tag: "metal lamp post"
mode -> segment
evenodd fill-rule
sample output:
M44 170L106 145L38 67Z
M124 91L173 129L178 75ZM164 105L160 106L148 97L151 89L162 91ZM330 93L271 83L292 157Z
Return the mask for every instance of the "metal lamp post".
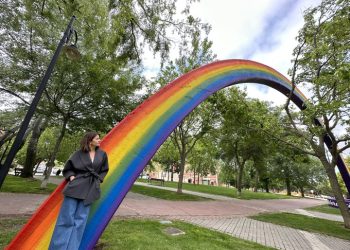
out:
M36 92L23 121L15 139L3 165L1 166L0 171L0 189L7 175L14 158L20 147L22 143L22 141L31 119L34 114L39 101L53 70L55 64L64 45L69 42L71 36L74 32L76 36L76 32L72 28L73 21L77 18L73 15L60 41L55 52L47 69L44 76L41 81ZM73 51L77 58L80 54ZM72 45L70 46L70 51L72 51ZM77 35L76 38L77 41Z

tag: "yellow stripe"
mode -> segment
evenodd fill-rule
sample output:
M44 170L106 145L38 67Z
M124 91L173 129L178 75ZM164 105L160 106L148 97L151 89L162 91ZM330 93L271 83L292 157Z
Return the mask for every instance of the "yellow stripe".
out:
M223 67L216 70L211 71L191 80L186 86L186 88L182 88L177 91L170 97L164 102L156 108L150 113L144 116L140 123L135 126L118 144L118 147L114 147L109 154L110 174L118 167L120 163L128 153L130 153L131 149L141 141L144 135L148 133L148 132L159 119L165 113L175 104L182 98L189 93L195 88L210 78L218 76L229 71L237 70L241 69L245 70L249 70L253 69L269 73L274 75L279 78L281 77L280 75L267 69L246 65L228 65L230 66ZM108 179L109 175L107 175L106 180ZM301 92L297 89L298 93Z
M203 80L216 75L220 72L228 71L228 68L221 68L220 70L211 72L202 76L195 80L193 80L186 85L186 88L181 88L155 109L151 113L144 116L140 123L135 126L118 144L118 147L112 150L109 155L109 161L111 172L120 165L119 164L128 153L130 153L131 149L141 141L143 137L161 117L165 113L184 96L192 91L192 90L203 82ZM106 178L110 177L107 174Z

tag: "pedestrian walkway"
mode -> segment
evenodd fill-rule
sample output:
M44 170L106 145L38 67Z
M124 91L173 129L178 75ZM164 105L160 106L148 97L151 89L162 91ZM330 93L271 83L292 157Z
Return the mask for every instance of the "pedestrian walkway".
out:
M298 214L304 215L312 217L318 218L335 221L342 222L344 221L341 215L329 214L315 211L311 211L302 209L296 209L291 211L291 212ZM289 210L288 212L290 212Z
M238 200L233 198L225 196L217 195L210 194L198 192L186 190L182 190L182 192L185 194L189 194L206 198L216 200L220 200L227 201ZM160 186L150 185L150 184L142 182L137 182L137 180L134 184L136 185L143 186L165 190L172 191L176 192L178 190L175 188L166 187Z
M246 240L255 242L260 244L278 249L291 250L311 250L309 249L326 250L334 249L341 250L350 250L350 241L348 241L337 238L319 234L312 233L287 227L259 221L244 217L240 218L219 218L177 217L179 218L173 217L173 219L178 219L189 223L207 228L231 235L232 236Z
M336 221L343 222L343 220L342 216L318 212L316 211L310 211L299 208L295 209L283 210L280 212L286 212L304 215L312 217L330 220ZM183 193L188 194L194 195L202 197L209 198L215 200L230 201L234 201L238 202L242 201L242 200L224 196L204 193L198 192L193 191L183 190ZM151 185L147 183L139 182L135 182L136 185L145 186L147 187L160 189L177 192L177 189L175 188L166 187Z
M159 219L180 220L200 226L225 233L238 238L256 242L260 244L278 249L322 249L326 250L333 249L350 249L350 241L290 228L269 223L254 220L246 217L264 212L281 212L285 211L329 219L338 220L336 216L305 210L303 208L327 203L324 201L309 199L258 200L241 200L223 196L207 194L184 190L184 193L201 196L212 199L212 200L198 202L192 201L166 201L134 193L128 193L114 216L121 217L156 218ZM0 193L0 215L11 216L18 214L31 214L47 197L47 195ZM136 184L150 187L163 189L172 191L176 191L176 188L161 187L138 182ZM53 178L51 181L61 182L63 180Z
M260 244L278 249L291 250L307 250L311 249L318 250L329 250L333 249L346 250L350 250L350 241L345 240L325 235L318 234L265 222L263 222L244 217L213 216L188 216L169 216L168 219L176 219L231 235L232 236L242 239L255 242ZM295 209L283 210L282 211L336 221L343 221L341 216L305 210L300 208ZM241 200L223 196L200 193L191 191L183 190L183 193L195 195L216 200L234 201L238 204ZM134 184L172 191L176 191L176 189L172 188L150 185L146 183L138 182Z

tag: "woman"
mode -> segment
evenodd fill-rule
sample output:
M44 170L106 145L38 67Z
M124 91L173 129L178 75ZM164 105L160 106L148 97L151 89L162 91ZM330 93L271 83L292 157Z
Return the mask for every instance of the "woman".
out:
M87 132L81 140L81 149L75 152L66 163L63 172L64 177L69 181L63 191L64 199L56 224L50 244L49 249L56 250L66 249L73 250L78 250L83 234L88 216L91 203L100 198L100 185L108 171L108 162L107 155L103 150L99 149L100 141L99 135L95 132Z

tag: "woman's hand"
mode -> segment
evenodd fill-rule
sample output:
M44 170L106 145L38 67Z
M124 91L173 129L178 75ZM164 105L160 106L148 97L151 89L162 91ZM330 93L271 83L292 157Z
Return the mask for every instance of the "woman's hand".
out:
M69 177L71 182L72 181L75 179L75 176L71 176Z

